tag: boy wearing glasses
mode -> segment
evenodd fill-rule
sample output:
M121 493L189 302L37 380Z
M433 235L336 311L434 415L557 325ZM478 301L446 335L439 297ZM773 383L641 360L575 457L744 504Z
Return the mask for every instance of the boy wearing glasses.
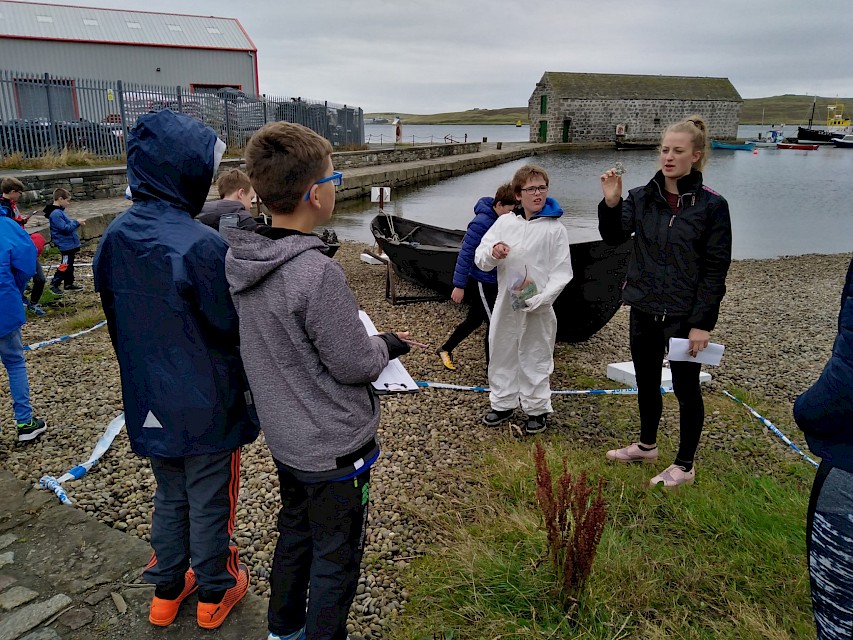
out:
M273 560L268 618L270 640L340 640L347 637L346 620L357 586L366 527L371 466L380 454L376 435L381 411L370 386L390 360L408 352L407 333L368 335L359 318L358 305L339 264L325 255L326 245L310 230L330 219L335 205L335 186L341 184L341 174L333 170L330 142L301 125L277 121L255 132L245 150L246 167L254 188L272 214L272 226L251 232L233 227L224 233L230 245L226 258L226 273L240 321L241 354L255 399L261 425L278 471L282 503L278 521L279 537ZM306 597L310 583L310 596L306 613Z
M491 410L482 418L485 425L494 426L508 420L519 403L527 416L526 431L528 435L544 432L548 413L552 412L550 382L557 325L553 303L572 277L568 233L560 218L563 212L558 202L547 196L549 184L547 172L536 165L524 165L513 176L512 186L524 212L500 217L484 236L475 254L475 263L482 271L497 268L498 295L493 312L489 336L490 351L489 376Z

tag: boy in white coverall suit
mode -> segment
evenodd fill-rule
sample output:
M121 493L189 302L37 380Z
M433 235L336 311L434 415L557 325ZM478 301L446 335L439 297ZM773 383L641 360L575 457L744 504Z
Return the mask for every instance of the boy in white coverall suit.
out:
M560 220L563 212L558 202L547 196L549 182L547 172L536 165L525 165L513 176L512 185L524 213L501 216L483 237L475 255L476 266L485 271L497 267L498 295L493 312L489 336L490 349L489 376L491 411L483 417L483 423L493 426L509 420L520 401L522 409L527 415L526 434L535 434L545 430L547 413L552 412L550 381L549 377L553 370L553 354L556 336L557 320L552 304L572 277L569 242L566 228ZM528 295L533 289L535 283L535 295L522 300L510 290L526 287Z

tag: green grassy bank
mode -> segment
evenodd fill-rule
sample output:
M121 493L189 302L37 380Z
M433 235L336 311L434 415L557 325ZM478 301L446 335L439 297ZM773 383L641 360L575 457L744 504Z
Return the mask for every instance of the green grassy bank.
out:
M740 406L719 393L705 395L710 427L700 447L696 484L673 493L646 487L649 478L668 464L677 445L674 428L660 432L661 459L654 465L627 466L604 461L605 444L589 434L589 422L605 424L628 436L636 430L636 400L631 397L598 397L588 409L542 437L555 478L564 462L572 474L586 469L593 484L603 477L608 508L607 522L589 581L579 600L567 609L562 606L535 495L535 471L532 439L520 440L498 433L471 456L477 464L445 482L461 487L476 500L448 499L422 520L435 543L428 554L412 565L407 584L412 599L392 638L411 640L434 639L521 638L775 640L814 637L805 556L805 520L808 494L814 468L795 458ZM786 409L748 397L744 398L769 417ZM567 408L574 400L557 400L555 416L574 415ZM676 400L669 394L665 400L665 416L675 417Z

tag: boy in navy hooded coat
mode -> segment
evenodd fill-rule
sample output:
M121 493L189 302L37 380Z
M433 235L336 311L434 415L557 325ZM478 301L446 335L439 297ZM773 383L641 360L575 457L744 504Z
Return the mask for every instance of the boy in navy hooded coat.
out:
M230 545L239 490L240 447L255 440L260 430L239 353L238 319L229 294L223 266L228 245L217 232L193 220L203 205L225 146L210 128L188 116L167 110L142 116L127 138L128 180L135 204L107 227L94 260L95 287L100 293L113 345L119 362L126 423L132 451L149 458L156 481L150 539L155 554L143 577L157 586L148 618L153 625L166 626L174 620L181 602L198 587L197 623L203 628L217 628L248 587L248 569L238 562L237 548Z

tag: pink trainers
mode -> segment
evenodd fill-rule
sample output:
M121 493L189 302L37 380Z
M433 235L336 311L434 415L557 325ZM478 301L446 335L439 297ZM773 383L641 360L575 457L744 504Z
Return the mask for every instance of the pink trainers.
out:
M672 489L684 484L693 484L695 477L695 465L690 471L686 472L679 466L673 464L662 472L651 479L649 483L650 487L654 487L659 484L663 483L663 488L668 489Z
M638 462L653 462L657 460L658 456L658 448L647 451L641 450L637 442L626 447L607 451L606 456L608 460L625 463Z

